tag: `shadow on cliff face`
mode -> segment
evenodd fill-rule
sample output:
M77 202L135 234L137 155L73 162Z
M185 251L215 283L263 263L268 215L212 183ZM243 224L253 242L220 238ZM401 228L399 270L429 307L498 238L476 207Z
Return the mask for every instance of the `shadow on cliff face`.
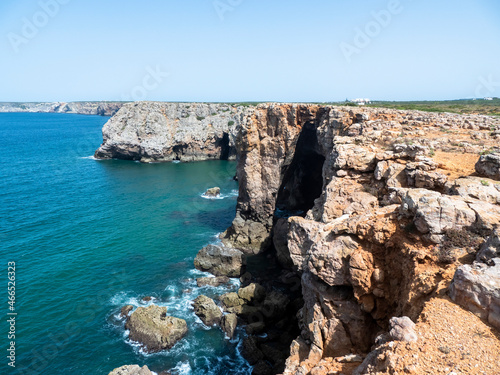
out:
M216 143L216 147L221 149L220 150L220 160L228 160L230 156L234 156L235 152L230 146L229 135L228 133L224 132L223 137L217 140Z
M296 150L292 161L285 171L283 181L278 192L277 202L276 206L278 210L286 212L293 212L303 217L306 212L314 206L314 201L321 195L323 182L322 170L325 160L324 156L320 154L316 130L316 124L310 120L304 124L296 146Z

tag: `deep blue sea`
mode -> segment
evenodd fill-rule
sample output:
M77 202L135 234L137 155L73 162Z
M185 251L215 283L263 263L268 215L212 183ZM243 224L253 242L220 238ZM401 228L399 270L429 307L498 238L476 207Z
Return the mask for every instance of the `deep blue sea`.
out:
M190 302L200 294L212 296L225 292L224 288L197 288L195 278L204 274L193 269L193 259L201 247L217 240L217 234L228 228L234 216L238 183L232 180L236 166L234 162L219 161L188 163L143 164L125 161L95 161L91 156L102 141L101 129L107 117L58 114L2 113L0 117L0 285L4 285L0 294L0 312L2 319L0 341L2 350L0 374L107 374L115 368L128 364L148 365L155 372L170 371L174 374L249 374L249 367L236 350L238 338L229 343L218 328L206 328L194 314ZM128 340L123 320L118 319L120 308L129 303L139 307L144 296L152 296L154 303L168 307L168 314L185 319L189 329L189 334L170 351L151 355L144 354L138 345ZM7 366L8 324L7 262L16 262L16 369ZM203 199L202 192L213 186L221 186L223 199ZM237 287L236 281L228 289Z

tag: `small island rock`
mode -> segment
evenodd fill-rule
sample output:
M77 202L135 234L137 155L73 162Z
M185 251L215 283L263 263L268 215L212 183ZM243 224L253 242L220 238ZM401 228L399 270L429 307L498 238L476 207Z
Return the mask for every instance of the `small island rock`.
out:
M220 189L219 187L215 187L207 190L204 195L208 197L219 197L220 195Z
M166 315L167 311L167 307L162 307L155 305L151 305L147 307L138 307L131 315L128 319L125 328L130 331L129 338L142 344L146 348L148 352L157 352L172 348L187 332L187 325L184 320Z

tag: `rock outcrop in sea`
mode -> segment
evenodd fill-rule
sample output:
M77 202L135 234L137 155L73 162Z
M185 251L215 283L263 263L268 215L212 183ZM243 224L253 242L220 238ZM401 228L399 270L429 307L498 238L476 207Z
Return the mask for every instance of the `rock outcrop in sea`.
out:
M235 141L242 119L253 110L245 107L225 104L177 103L140 102L126 104L103 126L103 143L95 154L95 158L106 159L113 158L131 160L138 160L142 162L161 162L177 160L182 161L193 161L217 159L222 160L234 160L236 155Z
M238 249L248 255L262 254L279 262L284 275L300 277L301 305L295 320L299 331L286 354L269 355L273 346L259 335L276 326L287 310L296 312L288 296L269 286L262 289L249 282L236 293L221 295L220 302L226 314L237 314L247 325L248 336L242 344L242 353L254 367L254 374L275 373L302 375L342 374L437 373L500 373L499 249L500 203L499 160L500 119L488 116L426 113L414 111L293 104L266 104L250 109L233 108L235 125L228 143L238 159L237 177L240 185L236 216L231 227L221 236L226 248ZM174 129L172 123L184 107L177 104L139 104L124 107L104 128L105 142L99 151L111 157L148 161L220 159L220 151L212 128ZM268 315L253 323L247 317L264 311ZM205 270L219 265L212 258ZM173 152L180 145L183 151Z
M153 374L149 369L147 366L141 367L137 365L127 365L116 369L112 371L109 375L153 375Z
M147 307L138 307L128 318L124 327L130 331L129 336L130 340L140 343L147 352L153 353L172 348L188 331L187 325L184 320L167 315L167 307L162 307L154 305L150 305Z

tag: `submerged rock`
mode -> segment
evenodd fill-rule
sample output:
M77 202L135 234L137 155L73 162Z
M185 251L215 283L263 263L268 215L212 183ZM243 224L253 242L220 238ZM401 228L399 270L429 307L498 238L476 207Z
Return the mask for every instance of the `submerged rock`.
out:
M219 197L220 195L220 189L219 187L215 187L207 190L204 194L205 196L210 197Z
M153 375L153 374L149 369L147 366L141 367L137 365L127 365L113 370L109 375Z
M195 313L203 322L205 325L210 326L219 323L222 317L222 312L212 299L203 295L201 295L195 299L193 305Z
M120 317L124 318L128 317L130 312L134 309L134 306L132 305L125 305L120 311Z
M209 245L199 251L194 261L195 268L202 271L209 272L217 276L239 277L244 273L246 264L246 256L239 250L223 246L213 245Z
M169 349L175 345L188 331L185 320L169 316L167 316L167 307L162 307L155 305L151 305L147 307L139 307L131 314L126 323L125 328L130 331L129 338L134 341L138 342L144 346L148 352L156 352Z

